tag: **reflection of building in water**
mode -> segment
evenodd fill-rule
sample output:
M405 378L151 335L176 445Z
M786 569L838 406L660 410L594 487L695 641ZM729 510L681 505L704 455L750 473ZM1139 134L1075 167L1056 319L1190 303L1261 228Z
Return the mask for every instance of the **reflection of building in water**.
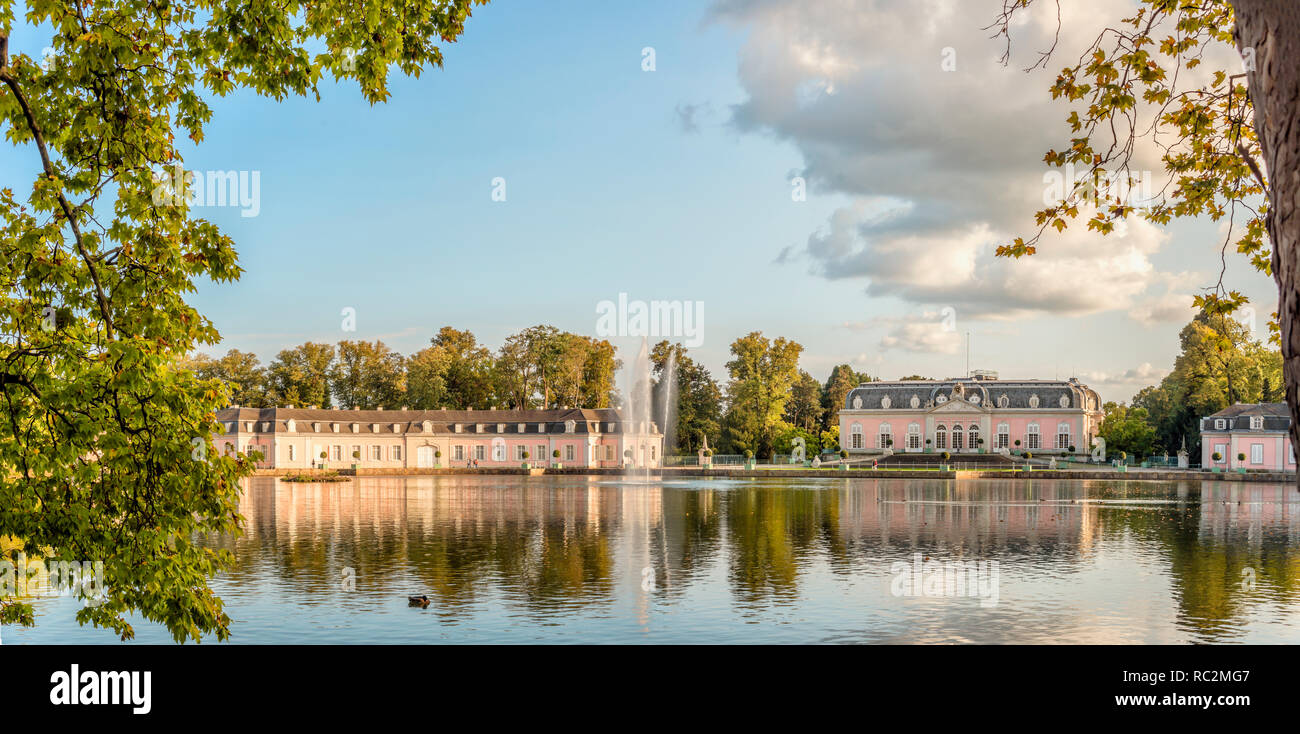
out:
M1023 480L976 480L952 482L912 482L887 480L873 483L872 491L864 491L861 482L842 489L839 526L847 542L872 545L919 547L937 544L974 551L996 549L1027 552L1058 546L1071 547L1085 554L1099 539L1098 504L1076 502L1077 492L1064 482Z

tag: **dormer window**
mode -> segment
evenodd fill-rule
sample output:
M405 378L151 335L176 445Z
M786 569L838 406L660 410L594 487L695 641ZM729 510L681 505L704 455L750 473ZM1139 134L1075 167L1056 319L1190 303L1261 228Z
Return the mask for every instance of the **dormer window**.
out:
M608 423L608 432L615 432L617 424L613 422L609 422L611 423Z
M455 433L461 433L462 431L462 424L456 423L458 424L454 424L453 429Z
M312 424L312 428L313 432L320 432L320 423L318 422L313 422Z
M565 433L574 433L576 429L576 425L575 421L570 420L565 422Z
M352 433L356 433L359 432L359 424L354 422L354 423L350 424L350 428Z
M422 422L421 427L422 432L431 433L433 428L431 421L426 420Z
M292 432L296 432L296 422L292 419L286 420L286 427L287 431Z
M484 425L482 424L476 424L475 427L475 431L476 433L480 433L484 432Z
M517 433L526 433L527 423L518 423L517 426Z
M497 434L501 434L505 433L505 424L498 423L496 428Z
M265 421L261 423L260 431L264 432L270 432L270 423Z
M375 423L371 424L371 429L372 433L379 433L380 430L379 425L380 424Z
M335 433L339 432L339 424L337 423L332 423L331 426L332 432L336 432Z
M391 426L392 433L397 434L395 433L400 433L400 424L394 422Z
M253 432L253 421L245 421L245 432Z
M1263 416L1250 416L1249 419L1250 430L1262 430L1263 426Z
M548 424L544 423L537 424L538 433L547 433L547 425Z
M1226 427L1226 420L1221 418L1216 418L1214 421L1214 426L1215 430L1224 430Z

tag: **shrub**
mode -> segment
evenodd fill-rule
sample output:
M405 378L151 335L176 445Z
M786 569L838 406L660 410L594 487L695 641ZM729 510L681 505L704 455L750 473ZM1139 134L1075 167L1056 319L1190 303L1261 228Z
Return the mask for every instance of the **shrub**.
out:
M552 451L552 456L553 458L558 460L560 456L560 450L556 449Z
M439 450L435 450L434 454L436 459L437 458L441 458L442 454L443 453Z
M1246 455L1243 453L1238 453L1237 457L1238 461L1243 462L1246 460Z
M1211 457L1214 462L1221 462L1224 456L1219 452L1214 452Z
M841 459L847 459L848 453L846 450L841 449L839 453Z
M359 460L361 456L361 452L358 450L354 450L352 453L352 458L355 460Z
M746 450L745 455L747 459L752 459L755 453L751 450Z
M526 460L530 458L530 452L526 451L524 451L522 455L523 459Z
M925 445L931 445L932 443L932 439L926 439L925 443L927 444Z
M947 451L943 451L941 454L942 460L946 461L950 460L951 456L951 453Z
M1068 451L1071 453L1075 453L1076 452L1076 448L1073 444L1068 447Z
M1021 446L1021 442L1020 440L1016 440L1015 439L1014 444L1016 447L1020 447Z

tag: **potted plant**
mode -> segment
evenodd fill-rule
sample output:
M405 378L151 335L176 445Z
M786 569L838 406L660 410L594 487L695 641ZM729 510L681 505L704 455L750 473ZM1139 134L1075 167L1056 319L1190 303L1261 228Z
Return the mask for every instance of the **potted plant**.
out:
M327 451L320 451L319 457L321 460L320 464L320 468L323 470L327 468L326 463L327 455Z
M1237 472L1242 474L1246 473L1246 467L1242 465L1246 462L1246 455L1243 453L1237 453L1237 459L1239 463L1237 468Z
M435 450L434 454L435 458L435 463L434 461L435 468L439 468L442 466L440 461L442 454L440 450Z
M754 452L751 450L746 450L745 455L745 468L748 470L752 470L756 468L756 463L754 459Z
M1118 457L1119 455L1119 461L1118 470L1121 472L1127 472L1127 463L1126 465L1127 453L1124 451L1120 451Z
M631 448L624 451L625 464L624 462L624 468L628 468L633 464L634 453Z
M522 452L522 456L523 462L521 468L528 470L531 468L529 460L530 456L530 452L526 450Z
M1033 456L1032 452L1028 451L1024 451L1022 455L1026 460L1023 466L1024 471L1032 471L1032 465L1029 460L1032 460Z
M1223 455L1219 452L1214 452L1211 457L1214 463L1221 463L1223 460ZM1212 473L1221 473L1221 467L1215 466L1211 468Z
M553 464L553 468L559 469L564 467L560 461L560 452L557 448L552 451Z
M925 444L926 444L925 453L932 453L932 443L933 443L932 439L926 439Z
M354 450L352 453L352 457L353 459L352 468L355 472L358 469L361 456L360 450Z
M951 458L951 453L946 450L941 453L942 462L940 469L942 471L948 471L949 467L948 463Z
M984 439L981 437L976 440L977 448L977 452L982 454L984 451L983 447L984 445Z
M839 470L847 471L849 467L846 461L848 456L848 451L841 448L839 455L841 459L841 462L839 466Z
M703 452L703 468L708 469L712 469L712 463L713 449L705 449Z
M1021 445L1021 441L1019 440L1015 440L1014 445L1016 448L1015 454L1019 455L1019 449Z

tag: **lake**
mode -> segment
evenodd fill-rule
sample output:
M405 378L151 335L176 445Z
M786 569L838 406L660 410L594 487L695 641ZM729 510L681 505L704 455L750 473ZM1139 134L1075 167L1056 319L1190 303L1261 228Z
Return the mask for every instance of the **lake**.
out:
M232 643L1300 643L1300 496L1291 485L1214 482L971 480L808 478L792 474L771 479L467 476L362 478L339 484L283 484L265 476L249 480L241 507L248 523L245 536L207 540L232 550L237 562L213 584L232 619ZM37 600L37 628L3 630L3 643L118 643L111 631L79 627L73 618L78 602L68 597ZM136 620L137 642L171 643L164 628ZM428 594L428 607L408 607L409 594Z

